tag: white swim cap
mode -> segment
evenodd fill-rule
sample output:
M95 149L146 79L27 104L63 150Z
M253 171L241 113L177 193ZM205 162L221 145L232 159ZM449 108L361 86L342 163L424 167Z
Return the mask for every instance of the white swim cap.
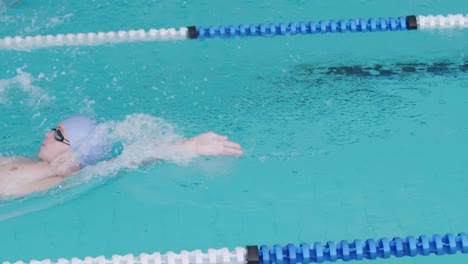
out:
M110 152L110 147L108 141L105 136L105 133L100 133L97 136L96 130L99 125L98 121L90 117L82 115L73 115L64 120L63 123L65 127L68 139L71 147L77 156L82 166L93 165L105 158Z

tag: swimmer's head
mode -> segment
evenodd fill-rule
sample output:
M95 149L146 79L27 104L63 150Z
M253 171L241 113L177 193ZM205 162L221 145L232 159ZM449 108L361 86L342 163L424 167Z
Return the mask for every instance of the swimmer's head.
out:
M90 117L81 115L74 115L69 117L62 122L54 129L46 134L46 138L42 145L38 156L42 160L50 162L66 151L73 151L80 165L80 166L93 165L105 158L109 154L110 150L108 142L105 137L105 132L99 130L99 123L94 119Z

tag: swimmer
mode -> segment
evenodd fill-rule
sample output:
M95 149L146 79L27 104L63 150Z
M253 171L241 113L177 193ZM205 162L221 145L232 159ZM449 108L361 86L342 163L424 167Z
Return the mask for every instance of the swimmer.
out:
M33 160L21 157L0 157L0 195L4 196L15 195L25 195L33 192L45 190L60 184L64 179L76 173L86 166L95 164L109 157L110 149L106 145L105 140L100 140L93 139L93 134L99 123L91 117L80 115L74 115L69 117L45 134L45 138L37 156L39 160ZM226 136L219 135L212 132L203 133L174 145L180 147L185 151L205 156L241 156L243 152L239 144L228 140Z

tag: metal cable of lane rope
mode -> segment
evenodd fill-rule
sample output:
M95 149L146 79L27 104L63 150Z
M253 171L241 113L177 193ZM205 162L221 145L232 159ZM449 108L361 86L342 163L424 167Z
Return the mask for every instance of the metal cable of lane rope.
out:
M378 240L370 239L363 241L358 239L351 242L344 241L336 242L330 241L324 244L319 242L311 243L303 243L298 246L289 243L285 246L275 245L271 247L267 245L258 246L254 245L243 247L237 247L233 252L226 248L218 249L208 249L207 253L197 250L190 252L184 250L177 254L171 251L165 254L157 253L149 254L143 253L137 256L129 254L124 256L114 255L107 260L103 255L96 258L86 257L82 260L77 258L67 259L59 259L55 262L49 259L40 261L32 260L29 264L152 264L288 264L334 262L339 261L386 259L391 257L418 256L427 256L432 254L441 255L455 254L459 252L468 254L468 236L464 233L454 235L450 233L442 236L438 235L427 236L423 235L416 238L409 236L405 238L396 237L392 239L382 238ZM14 264L26 264L22 261L18 261ZM2 262L7 264L11 262Z
M93 32L87 33L27 36L12 36L0 38L0 49L31 49L62 46L99 45L107 43L137 42L146 41L170 41L192 39L227 38L238 37L296 35L330 33L361 32L386 32L411 30L468 28L468 14L444 15L431 16L412 16L401 17L337 20L324 20L316 22L312 21L306 23L302 22L297 22L270 24L227 26L212 26L208 27L192 26L179 28L139 30L100 32Z

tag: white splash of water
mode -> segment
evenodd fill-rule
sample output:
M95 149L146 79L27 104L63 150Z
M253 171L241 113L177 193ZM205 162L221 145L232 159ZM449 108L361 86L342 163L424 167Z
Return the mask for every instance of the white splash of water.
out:
M66 23L66 22L74 15L70 13L59 16L49 18L45 21L39 21L38 17L34 17L30 19L31 23L31 25L27 27L26 26L23 30L25 34L32 34L44 29L52 29L59 25Z
M98 130L93 135L98 138L105 137L115 144L120 144L120 153L109 160L103 161L93 166L88 166L83 169L77 174L70 177L60 185L61 188L70 188L88 182L93 179L107 177L116 175L120 171L135 169L141 166L147 166L161 160L175 163L181 165L186 165L199 155L180 143L184 140L184 137L176 132L174 126L162 119L150 115L142 114L133 114L128 116L122 121L113 121L102 123Z
M11 94L15 89L23 92L28 95L28 105L36 107L43 103L47 102L51 100L55 99L55 97L49 97L47 93L41 88L32 83L36 80L30 73L24 72L19 67L17 70L17 76L9 79L0 79L0 104L5 104L15 102ZM23 103L23 100L19 100L15 103Z

